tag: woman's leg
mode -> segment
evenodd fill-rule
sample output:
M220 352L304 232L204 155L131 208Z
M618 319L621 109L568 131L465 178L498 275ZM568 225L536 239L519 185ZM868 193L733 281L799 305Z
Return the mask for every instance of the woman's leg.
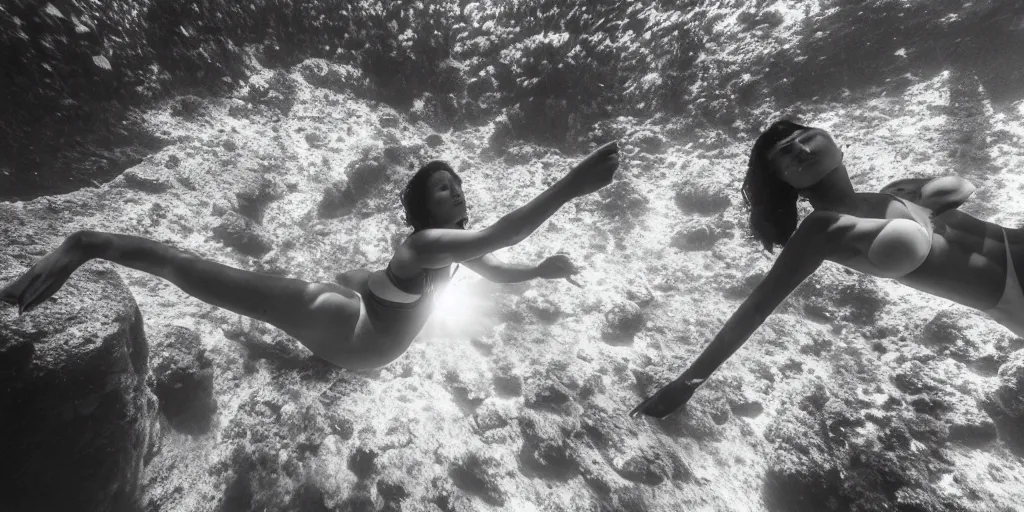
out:
M274 325L299 341L318 356L336 364L342 361L360 315L360 298L353 291L332 283L313 283L238 269L200 258L163 244L136 236L87 231L74 234L59 248L35 265L21 278L2 290L1 299L30 309L53 295L76 268L89 259L100 258L166 279L190 295L212 305Z
M335 279L337 283L344 287L355 291L361 295L363 295L367 292L369 279L372 274L369 270L363 269L357 269L336 274Z
M1006 244L1007 260L1006 282L1000 299L995 307L986 311L988 315L1018 336L1024 337L1024 283L1022 279L1024 275L1024 229L1003 228L1004 238Z

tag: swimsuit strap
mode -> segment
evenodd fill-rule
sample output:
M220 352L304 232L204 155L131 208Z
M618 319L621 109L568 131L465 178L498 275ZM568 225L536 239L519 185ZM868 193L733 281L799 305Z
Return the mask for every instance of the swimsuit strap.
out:
M1014 265L1012 253L1010 249L1010 244L1006 230L1007 229L1001 227L1004 239L1004 243L1006 250L1006 283L1004 286L1003 298L1014 289L1010 287L1016 285L1019 290L1020 284Z
M909 210L909 207L904 199L890 193L886 193L886 194L899 201Z
M921 224L913 214L913 212L910 208L906 201L904 199L889 193L886 194L889 195L903 204L905 208L906 208L910 211L913 218L912 219L908 219L906 220L911 220L916 223L920 225L922 225ZM934 213L933 213L929 215L930 220L934 214ZM922 227L924 227L923 224Z
M402 278L394 273L389 262L385 271L387 276L394 286L405 293L414 294L421 294L424 288L427 275L427 271L414 277L408 278Z

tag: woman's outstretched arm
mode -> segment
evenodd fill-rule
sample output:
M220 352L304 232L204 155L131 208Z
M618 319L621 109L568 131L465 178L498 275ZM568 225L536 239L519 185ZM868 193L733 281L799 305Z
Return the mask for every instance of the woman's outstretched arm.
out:
M746 342L751 335L791 292L820 266L836 244L835 215L828 213L813 213L802 222L764 279L734 313L711 342L678 379L662 388L631 411L630 416L635 417L643 414L661 418L684 406L696 388L713 373Z
M933 217L958 207L967 201L970 196L976 191L976 187L968 181L957 176L945 176L937 178L913 178L898 180L887 185L881 189L881 193L887 193L913 202L921 206L931 209Z
M487 280L498 283L516 283L530 280L540 277L537 265L527 265L508 263L501 260L492 254L488 253L478 258L471 260L466 260L463 264Z
M538 278L551 279L567 278L572 283L580 286L571 279L579 271L566 254L557 254L547 258L537 265L527 265L504 262L489 252L479 258L463 262L463 264L489 281L500 283L517 283Z
M470 231L454 229L427 229L409 237L404 245L396 251L396 256L407 258L417 266L424 268L439 268L455 263L475 259L496 250L517 244L535 231L544 222L571 199L596 191L610 183L618 166L618 146L613 142L598 148L562 178L525 205L502 217L492 225L480 231Z

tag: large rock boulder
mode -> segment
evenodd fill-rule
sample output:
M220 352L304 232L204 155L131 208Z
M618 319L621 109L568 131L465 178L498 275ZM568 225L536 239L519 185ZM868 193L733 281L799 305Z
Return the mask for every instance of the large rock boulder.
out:
M103 511L137 510L143 459L155 419L156 397L148 390L148 348L137 303L109 263L90 262L76 272L55 297L19 318L15 309L4 304L0 310L0 451L3 455L0 483L0 511L62 510ZM0 282L7 283L26 270L33 259L0 254ZM11 249L23 248L11 243Z
M1019 457L1024 457L1024 394L1024 350L1018 350L1009 356L1008 361L999 368L998 375L998 386L991 391L984 404L987 412L995 422L999 437L1009 450Z
M222 220L212 231L214 238L222 242L227 246L249 256L260 258L272 250L273 246L266 233L255 221L229 210L223 215Z
M326 188L318 207L318 216L322 219L332 219L348 215L358 210L365 212L380 209L382 205L373 205L367 204L371 196L387 183L390 171L388 163L389 158L383 153L364 153L363 158L352 163L346 173L346 180L335 182ZM390 202L385 203L389 208L393 206Z
M161 333L165 341L162 350L154 352L151 365L156 384L154 391L159 399L160 409L172 427L180 431L195 434L205 433L210 429L217 409L213 386L214 374L211 361L207 356L198 333L190 329L177 326L171 326Z

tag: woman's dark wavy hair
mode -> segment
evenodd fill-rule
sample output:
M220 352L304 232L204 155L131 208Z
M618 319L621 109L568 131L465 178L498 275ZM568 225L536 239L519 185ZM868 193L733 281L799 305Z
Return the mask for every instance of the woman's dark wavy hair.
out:
M806 127L787 120L781 120L774 123L758 137L751 151L747 173L742 186L742 195L750 211L749 219L752 232L768 252L772 252L775 245L784 246L796 229L798 218L797 204L798 190L781 179L768 161L767 153L774 145L797 131Z
M461 186L462 180L447 162L435 160L427 163L418 170L409 181L402 192L401 201L405 211L405 220L407 225L412 226L415 232L429 228L431 223L431 216L429 210L427 188L430 178L435 172L446 171L454 177L457 183Z

